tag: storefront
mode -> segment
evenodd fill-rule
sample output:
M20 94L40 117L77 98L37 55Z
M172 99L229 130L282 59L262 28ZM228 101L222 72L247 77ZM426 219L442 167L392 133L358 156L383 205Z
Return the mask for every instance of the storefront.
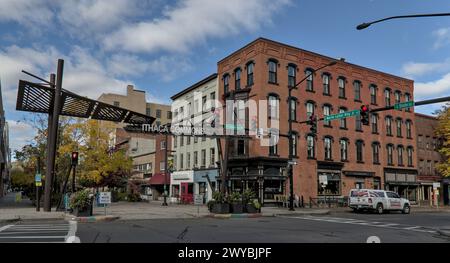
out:
M318 197L331 196L342 196L347 194L343 192L342 172L341 170L343 165L342 163L328 162L324 162L318 161L317 176L318 184Z
M450 205L450 186L449 188L450 183L450 179L443 179L441 184L442 186L442 192L443 204L446 205Z
M385 190L392 191L398 193L400 196L409 200L413 203L417 204L419 199L418 193L420 184L417 179L417 170L397 169L385 168L384 172L385 178Z
M170 184L170 174L160 173L156 174L154 174L150 179L149 183L150 187L151 199L154 200L161 200L164 196L164 187L166 187L166 192L170 191L169 190Z
M344 177L344 194L348 194L351 189L380 189L380 179L375 177L375 173L373 172L355 171L343 171Z
M189 203L193 202L194 186L194 173L193 169L188 171L179 171L171 173L170 184L170 192L171 202L176 203Z
M194 171L194 190L193 188L194 195L201 195L203 198L203 203L205 204L210 200L212 199L212 194L213 192L219 190L216 188L217 186L218 169L211 169L209 170L202 170Z

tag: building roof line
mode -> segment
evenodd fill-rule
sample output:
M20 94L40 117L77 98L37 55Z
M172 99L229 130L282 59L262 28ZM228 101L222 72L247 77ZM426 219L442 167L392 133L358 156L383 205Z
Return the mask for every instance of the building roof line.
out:
M303 52L307 53L327 59L331 60L335 60L341 62L339 63L343 63L366 70L396 78L407 81L415 81L410 79L409 79L384 72L370 68L359 65L353 64L345 61L339 61L339 60L339 59L320 54L315 52L303 49L287 44L272 40L267 38L261 37L260 37L255 40L251 42L243 47L235 51L229 55L219 61L218 64L238 53L260 41L270 42L275 44L280 45L294 49Z
M438 117L424 114L419 113L415 113L416 116L427 118L435 120L438 120Z
M204 79L194 84L178 93L172 96L171 99L174 100L178 98L203 85L207 83L216 78L218 74L216 73L210 75Z

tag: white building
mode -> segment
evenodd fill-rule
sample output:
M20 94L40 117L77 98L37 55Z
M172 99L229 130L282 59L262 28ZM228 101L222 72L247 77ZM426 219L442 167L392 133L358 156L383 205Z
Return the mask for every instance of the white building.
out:
M216 163L218 159L217 144L216 140L199 136L174 136L172 145L174 170L171 177L170 197L172 201L193 202L194 195L201 195L205 203L212 198L212 192L216 190L216 184L218 175L218 171ZM190 125L200 128L213 117L213 112L216 103L218 92L218 83L217 74L213 74L197 83L173 96L172 111L174 114L172 123L172 127L190 127Z

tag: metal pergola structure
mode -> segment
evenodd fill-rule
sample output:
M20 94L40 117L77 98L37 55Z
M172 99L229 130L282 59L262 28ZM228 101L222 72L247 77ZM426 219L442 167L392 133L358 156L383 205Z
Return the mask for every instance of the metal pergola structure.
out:
M74 117L117 122L121 122L131 124L152 124L156 118L149 116L111 105L84 97L78 95L66 90L62 90L61 95L60 115ZM50 87L43 86L43 85L22 80L20 80L19 83L16 110L37 113L44 113L48 114L53 110L54 104L55 89Z
M136 112L104 103L81 96L62 88L64 60L60 59L58 61L57 74L51 74L49 81L22 70L22 72L43 82L44 84L37 83L21 80L19 82L16 110L28 112L48 114L47 160L46 179L44 198L44 211L51 212L51 202L52 184L55 173L55 162L57 147L57 141L59 125L59 115L66 116L91 119L125 123L134 125L153 124L156 118Z

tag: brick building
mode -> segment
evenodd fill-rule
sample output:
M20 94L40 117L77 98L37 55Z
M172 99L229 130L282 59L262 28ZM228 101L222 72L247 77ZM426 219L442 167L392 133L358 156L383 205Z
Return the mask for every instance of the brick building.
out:
M314 73L312 77L302 83L292 94L293 98L288 100L288 85L292 86L316 69L331 62L332 58L266 39L260 38L251 43L218 62L219 96L223 103L232 98L246 101L250 98L258 103L269 104L268 118L279 120L279 130L266 129L263 134L279 141L275 147L260 146L260 139L235 139L230 143L228 169L232 189L253 188L265 203L273 201L277 195L288 195L288 184L286 169L289 154L288 139L288 122L290 113L293 120L294 155L299 164L294 166L294 193L306 202L311 198L335 197L340 198L347 195L351 188L384 188L396 191L412 200L416 200L417 184L417 169L416 140L414 125L414 113L412 109L381 112L371 116L369 125L362 125L359 118L352 118L327 122L319 122L317 137L311 136L309 126L297 122L307 120L309 115L314 114L320 117L345 111L359 109L364 104L376 108L413 99L413 81L349 63L341 60L335 65ZM246 125L249 129L249 110L237 109L237 112L243 113ZM293 111L288 113L288 103L292 103Z
M415 124L417 140L418 176L418 180L420 183L420 187L418 193L421 204L428 205L432 204L433 196L433 183L440 183L439 196L440 201L446 205L449 204L449 179L443 179L441 174L437 170L437 165L443 161L443 157L438 151L442 141L435 135L435 131L438 125L438 120L436 117L415 113Z

